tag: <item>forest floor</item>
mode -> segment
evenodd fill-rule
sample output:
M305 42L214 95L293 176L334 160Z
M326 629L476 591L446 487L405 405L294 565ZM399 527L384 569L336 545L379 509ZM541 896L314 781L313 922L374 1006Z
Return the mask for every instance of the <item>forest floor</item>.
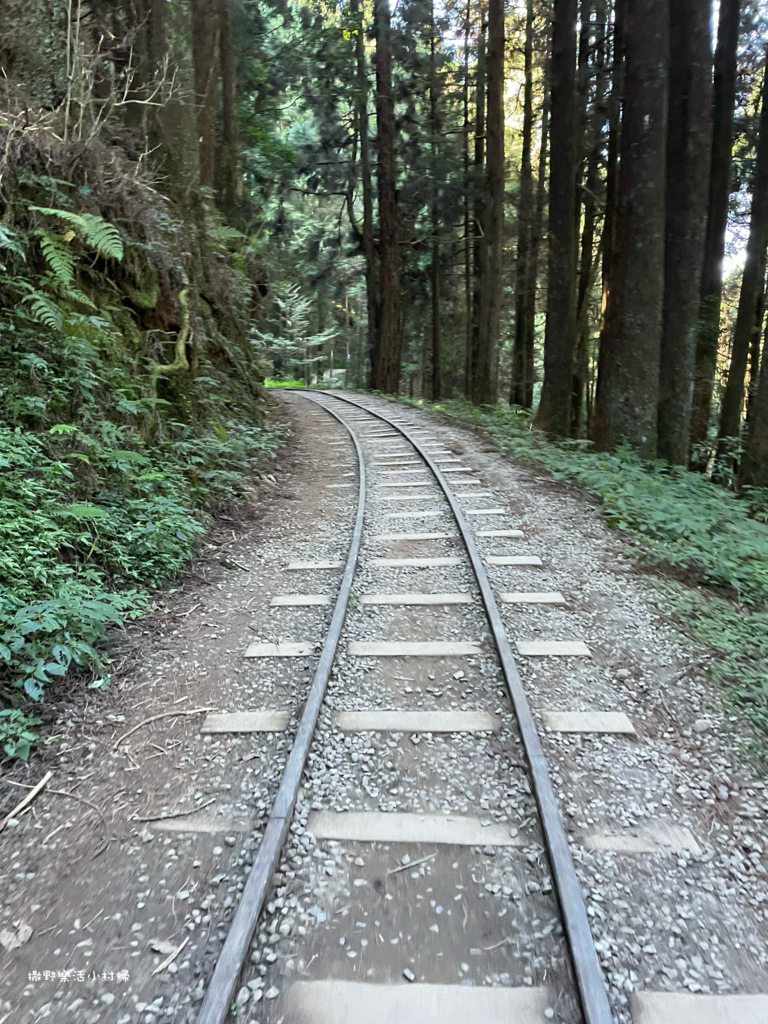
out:
M49 1020L88 1024L192 1023L261 833L260 826L279 782L289 743L279 732L232 737L200 734L204 710L285 709L295 724L315 659L243 662L244 646L252 640L322 640L331 609L270 609L271 596L301 589L284 569L291 560L344 557L351 530L354 489L326 490L354 472L329 463L329 442L341 434L337 424L309 403L288 394L277 399L294 432L274 470L275 484L262 483L253 499L258 510L216 528L184 583L154 599L154 611L120 637L123 666L109 691L72 690L58 701L54 744L5 773L3 782L32 786L51 770L49 784L0 835L0 1024ZM578 636L588 642L593 658L518 661L536 720L549 707L624 711L634 722L637 738L541 733L574 848L592 923L619 1020L627 1020L635 989L693 992L768 992L768 887L763 859L768 792L746 750L758 739L753 726L723 705L721 689L706 673L711 657L661 616L649 571L582 490L504 456L482 436L427 412L414 412L471 465L526 534L526 551L541 555L546 569L518 573L515 589L557 589L569 600L567 609L504 609L509 634L543 639ZM356 863L336 843L295 849L276 880L294 928L255 936L252 971L239 1020L281 1020L281 992L330 964L306 955L311 946L327 948L328 928L351 948L355 912L368 914L376 894L351 883ZM691 829L696 848L631 857L587 849L580 839L602 829L639 835L658 819ZM317 737L324 756L311 764L308 787L332 806L348 805L349 751L325 719ZM467 979L475 984L542 984L534 939L505 979L498 966L510 956L467 949ZM334 977L358 977L363 952L334 964ZM419 797L398 772L400 809L420 809ZM25 793L9 784L0 789L3 817ZM432 932L418 939L449 950L452 968L458 952ZM398 976L410 952L401 945L390 958ZM364 702L378 683L371 676L352 697ZM378 786L392 793L391 769L380 768ZM345 695L330 687L329 706L345 706Z

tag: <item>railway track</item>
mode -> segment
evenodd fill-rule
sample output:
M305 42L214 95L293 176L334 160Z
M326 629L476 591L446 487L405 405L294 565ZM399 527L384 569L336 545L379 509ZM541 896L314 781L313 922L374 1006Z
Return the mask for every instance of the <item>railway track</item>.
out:
M345 429L347 450L354 454L358 491L353 532L330 623L280 785L239 904L200 1009L198 1024L221 1024L227 1017L288 837L331 674L339 666L340 644L351 597L367 560L377 567L442 574L471 571L473 587L450 592L433 589L385 595L361 594L362 602L397 611L400 632L415 609L419 618L417 635L424 636L423 608L428 608L428 633L438 612L443 623L470 602L483 607L487 629L485 644L474 639L458 641L414 639L348 642L347 660L377 658L388 664L430 666L470 662L478 679L481 701L498 704L498 679L483 681L483 675L502 675L514 716L513 747L521 746L525 761L514 762L516 775L524 771L537 807L538 821L526 823L525 838L516 826L479 819L476 815L422 814L368 811L341 814L318 810L299 827L333 842L396 844L429 851L423 859L405 854L391 873L404 873L410 862L426 864L430 872L443 859L451 860L459 846L496 855L497 845L507 858L525 862L520 849L539 843L545 847L568 953L554 972L560 987L560 1011L569 1022L580 1011L585 1024L608 1024L613 1020L580 889L543 752L479 546L505 547L520 534L486 505L487 493L471 489L471 469L407 424L407 416L385 415L367 402L317 391L301 395L321 407ZM418 743L422 736L440 735L449 745L453 737L498 731L499 716L491 710L431 712L410 708L354 713L342 728L362 734L410 735ZM520 1021L553 1019L557 995L532 986L493 988L498 1005L480 1003L484 990L456 985L469 1013L520 1012ZM418 550L417 557L360 559L366 516L392 525L373 539L379 549ZM497 564L531 564L517 544L513 553L489 556ZM447 986L434 986L435 1012L444 1020ZM252 656L291 656L287 648L251 650ZM516 595L522 601L556 601L557 595ZM457 554L433 556L430 550L447 542ZM497 673L483 671L481 652L496 663ZM438 521L441 529L413 530L413 525ZM407 693L392 693L387 704L408 699ZM541 886L531 878L523 887L535 894ZM575 988L577 999L563 993L562 986ZM416 974L406 966L403 977L416 981ZM304 1000L315 1004L320 987ZM299 1004L291 1012L304 1021ZM511 940L508 935L497 943L500 949ZM456 669L451 676L465 678L464 670ZM377 882L361 878L359 886ZM360 1000L358 991L345 997ZM325 595L302 595L305 600Z

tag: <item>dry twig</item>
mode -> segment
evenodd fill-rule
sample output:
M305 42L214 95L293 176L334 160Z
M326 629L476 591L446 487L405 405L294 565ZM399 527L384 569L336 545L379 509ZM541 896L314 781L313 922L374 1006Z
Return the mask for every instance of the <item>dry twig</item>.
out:
M415 867L435 858L438 853L435 852L429 855L415 861L404 864L392 869L387 872L387 875L392 875L409 869Z
M107 823L103 813L98 806L85 798L68 791L62 791L54 789L48 789L47 793L61 796L79 801L87 805L97 813L106 827ZM7 780L3 780L8 784L23 788L31 788L23 784ZM16 810L22 807L24 802L15 809ZM53 773L49 772L47 778ZM42 785L40 782L36 788ZM29 794L30 797L36 794Z
M189 716L217 710L213 707L204 707L190 710L161 713L150 717L137 724L121 736L113 745L113 749L115 749L130 736L144 726L158 720L170 717L185 716Z
M0 831L2 831L6 825L14 816L28 805L46 785L52 776L52 772L48 771L45 775L31 790L21 802L17 804L5 818L0 823Z
M216 798L212 798L205 803L189 810L171 813L164 815L146 816L138 817L134 816L129 820L140 822L162 821L181 817L185 817L198 812L215 802Z
M185 947L189 941L190 936L187 936L177 949L153 971L153 976L161 972L170 965Z

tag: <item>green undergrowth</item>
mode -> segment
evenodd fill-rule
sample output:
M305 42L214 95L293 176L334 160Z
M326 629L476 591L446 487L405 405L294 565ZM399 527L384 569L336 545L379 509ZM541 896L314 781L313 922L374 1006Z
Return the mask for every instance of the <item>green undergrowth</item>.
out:
M93 687L105 684L106 670L97 646L107 629L141 613L146 603L146 592L181 573L206 525L206 507L241 499L249 473L258 458L275 453L282 430L277 426L248 426L236 423L217 424L209 432L173 422L167 423L163 439L147 445L132 428L102 421L88 429L65 424L55 425L43 434L0 425L0 662L5 700L17 690L38 701L48 685L64 676L72 665L84 666L91 670Z
M29 708L77 665L91 687L104 687L108 681L108 665L101 647L106 631L140 615L147 605L148 593L182 573L210 519L211 510L243 499L256 461L274 455L283 433L279 425L250 426L235 422L215 422L205 427L168 421L150 443L134 427L80 413L80 424L55 424L44 432L0 425L0 704L0 753L26 760L39 722Z
M656 579L654 583L659 608L679 630L708 652L706 673L721 683L726 704L741 711L768 737L768 616L765 611L747 608L703 590L687 588L674 581ZM768 755L768 741L752 745L753 752L764 758Z
M265 386L274 388L307 389L320 390L339 387L342 383L338 378L334 377L320 382L315 382L307 386L303 379L277 378L266 378L264 382Z
M95 139L73 150L44 132L9 150L0 221L0 757L28 757L44 695L62 694L64 685L106 686L109 670L105 634L143 613L151 592L180 577L213 515L245 498L256 463L275 455L284 428L267 422L262 384L266 364L248 335L263 294L264 268L245 237L221 224L214 209L190 193L183 209L163 198L133 164Z
M424 405L464 424L479 428L495 441L499 448L520 460L545 468L555 478L575 483L600 501L608 523L640 541L642 553L637 558L656 570L665 583L658 595L660 609L697 643L716 653L709 671L722 682L727 699L740 708L768 737L768 525L762 521L762 496L754 492L746 501L693 472L658 461L644 462L627 447L610 454L590 450L590 442L556 440L532 428L528 413L511 407L477 408L457 400Z

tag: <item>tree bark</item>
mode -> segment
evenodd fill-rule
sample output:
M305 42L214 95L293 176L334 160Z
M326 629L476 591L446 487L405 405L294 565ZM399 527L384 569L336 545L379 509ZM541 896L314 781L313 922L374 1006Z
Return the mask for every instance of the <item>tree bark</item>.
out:
M487 26L485 20L481 20L477 46L477 60L475 90L474 194L473 213L473 286L472 309L472 339L470 385L467 396L471 398L474 392L474 382L477 373L481 294L485 257L484 229L485 217L485 191L483 178L485 165L486 118L486 38Z
M516 263L515 310L515 331L513 341L512 368L512 382L509 403L525 406L528 381L532 371L527 364L527 340L529 333L528 317L530 313L529 292L532 269L531 260L531 237L533 217L533 180L531 156L533 121L533 102L532 69L534 9L533 0L527 0L524 51L524 93L522 143L518 206L518 231Z
M213 189L215 184L215 166L216 144L214 98L217 80L217 53L219 45L219 24L217 4L207 0L191 0L192 32L192 42L197 132L198 140L200 186Z
M580 114L580 152L577 164L579 183L576 206L576 232L578 237L582 207L583 215L577 289L576 318L576 339L573 369L570 434L575 438L582 436L585 417L585 402L589 365L589 300L592 288L597 189L602 129L604 83L601 64L602 60L605 10L598 8L596 23L591 24L591 0L581 0L578 66L578 87ZM595 90L591 112L589 108L590 40L592 30L595 35L593 63L595 67Z
M376 96L379 223L379 333L374 365L372 387L388 393L399 392L402 346L402 338L400 318L400 294L395 152L395 125L391 73L391 36L389 0L375 0L376 35Z
M436 61L436 33L434 0L431 2L430 50L430 73L429 94L432 161L432 208L431 299L431 396L433 401L438 400L442 392L442 382L440 320L440 234L438 170L440 128L438 106L438 85Z
M549 133L549 111L550 103L549 80L549 61L547 61L544 74L539 157L537 175L536 202L531 237L530 273L526 315L527 335L525 340L526 356L526 364L530 370L526 383L524 407L531 408L533 403L533 392L535 380L534 350L535 336L536 303L539 267L539 255L544 219L544 210L547 193L547 160Z
M373 195L369 129L368 98L369 93L365 54L364 16L361 10L359 0L350 0L350 9L355 21L356 99L356 114L360 151L360 169L363 203L362 244L365 263L365 275L367 306L367 350L371 368L375 365L378 333L378 280L373 217ZM373 387L373 382L369 379L369 386Z
M569 432L576 317L576 135L577 127L575 85L577 0L555 0L552 38L549 209L549 250L547 312L544 349L544 382L535 424L542 429L564 436Z
M231 28L231 0L218 0L218 20L221 78L222 128L217 172L219 201L219 207L230 222L236 221L243 196L243 185L240 162L240 151L237 126L237 104L236 73Z
M709 202L702 274L701 293L690 438L691 445L696 446L705 440L708 431L718 351L722 289L722 272L731 182L732 144L741 0L720 0L718 36L715 55L712 121L713 133L710 163ZM693 450L691 458L691 467L703 472L707 465L707 456L701 457Z
M480 318L478 334L477 368L473 380L472 401L476 404L496 404L498 396L498 354L502 292L502 249L504 214L504 119L503 100L504 78L504 0L489 0L488 29L486 148L485 212L483 245L485 249L480 304Z
M463 154L464 188L464 267L465 323L464 384L464 397L469 398L471 391L472 342L473 332L472 303L472 241L470 207L470 198L469 119L469 39L471 12L470 0L467 0L466 14L464 25L464 75L462 92L464 141Z
M684 465L688 462L691 412L695 369L706 215L709 191L709 156L711 149L711 64L710 7L699 0L670 0L670 55L666 181L665 272L658 412L658 456L672 463Z
M765 278L761 288L756 319L756 327L753 332L750 344L749 361L749 382L747 390L747 397L745 417L745 424L747 432L751 431L751 426L754 416L754 404L758 388L761 354L761 338L763 331L763 324L765 313L766 291L766 283Z
M756 382L756 390L751 402L749 413L749 434L745 452L739 468L739 486L747 485L763 487L768 487L768 361L765 357L765 346L768 342L768 326L767 326L763 355L759 372L759 382Z
M765 275L766 249L768 242L768 74L766 74L762 85L759 131L752 188L749 234L737 315L733 336L731 358L726 386L722 402L718 451L724 455L728 447L724 439L739 436L744 394L744 383L750 343L756 322L758 302Z
M610 288L601 347L601 362L592 435L599 449L611 449L625 440L647 458L655 458L664 273L664 200L666 149L666 95L669 35L668 0L626 0L624 34L626 56L617 217Z
M608 139L606 169L605 209L603 228L602 289L602 307L604 316L611 285L611 273L614 267L614 256L617 213L622 98L624 86L624 43L623 34L624 6L625 0L615 0L612 40L612 70L610 95L608 105Z

